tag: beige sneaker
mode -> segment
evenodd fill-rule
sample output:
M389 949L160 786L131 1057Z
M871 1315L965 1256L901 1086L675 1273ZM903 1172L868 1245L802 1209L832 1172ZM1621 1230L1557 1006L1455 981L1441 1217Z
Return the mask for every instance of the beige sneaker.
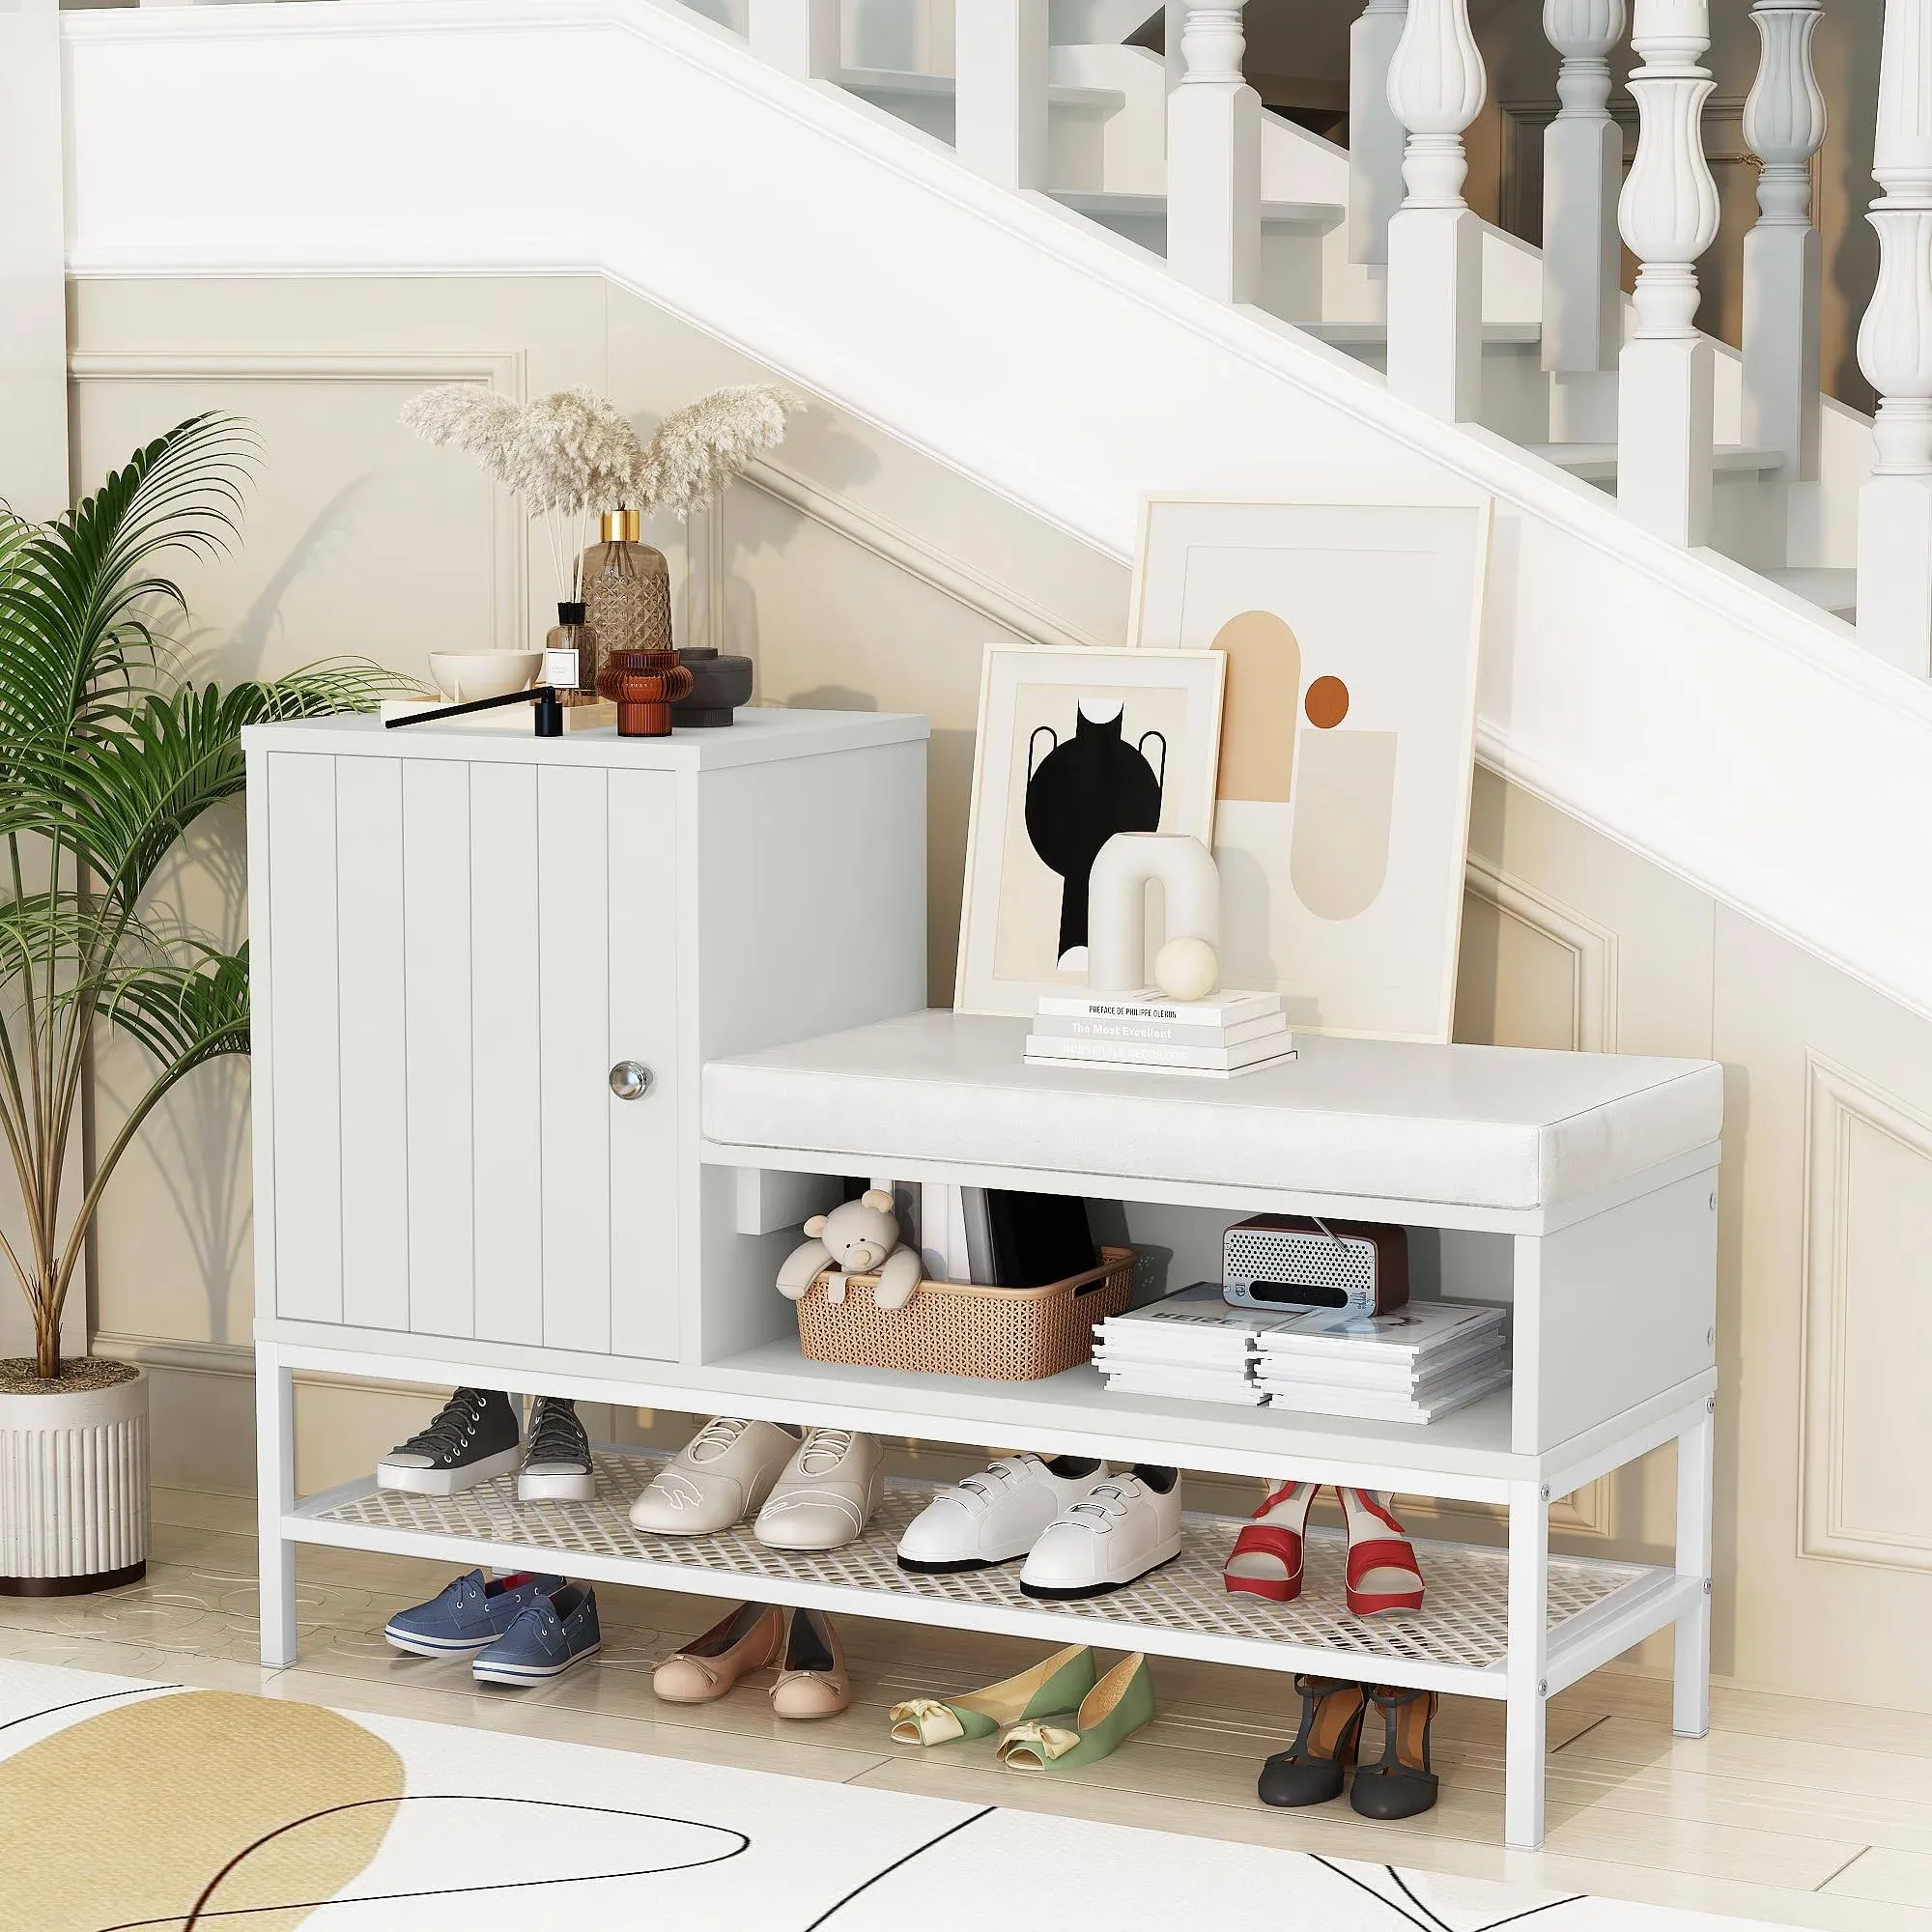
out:
M759 1513L753 1529L757 1539L771 1548L798 1550L823 1550L838 1548L860 1537L883 1497L883 1450L875 1435L840 1429L814 1429L809 1432Z
M684 1535L709 1534L726 1529L759 1509L801 1445L795 1435L771 1422L720 1417L714 1418L663 1467L634 1502L629 1514L632 1526L656 1534Z

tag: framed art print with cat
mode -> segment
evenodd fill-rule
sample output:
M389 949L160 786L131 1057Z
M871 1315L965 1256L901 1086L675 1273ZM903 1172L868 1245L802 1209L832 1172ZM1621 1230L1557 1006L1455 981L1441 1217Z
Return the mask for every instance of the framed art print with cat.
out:
M1211 840L1225 655L1217 651L1112 650L989 644L982 668L954 1003L959 1011L1032 1016L1041 992L1086 983L1087 875L1100 848L1115 833L1158 830Z

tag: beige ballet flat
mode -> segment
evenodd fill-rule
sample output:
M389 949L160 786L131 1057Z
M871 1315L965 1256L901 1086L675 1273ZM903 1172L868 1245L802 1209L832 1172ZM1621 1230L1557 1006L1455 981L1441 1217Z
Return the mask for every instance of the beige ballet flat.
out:
M658 1698L674 1703L700 1703L724 1696L741 1677L771 1665L782 1653L784 1625L779 1607L749 1603L743 1605L656 1668L651 1684Z
M837 1716L849 1706L850 1687L842 1647L830 1618L821 1612L800 1607L786 1612L783 1642L780 1657L780 1675L770 1693L775 1715L785 1719L806 1720Z

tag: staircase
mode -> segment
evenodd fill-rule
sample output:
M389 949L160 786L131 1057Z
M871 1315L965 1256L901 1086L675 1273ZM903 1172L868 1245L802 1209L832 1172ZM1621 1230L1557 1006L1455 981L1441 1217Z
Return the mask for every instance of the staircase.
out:
M1493 499L1497 507L1478 750L1491 766L1916 1009L1932 1013L1932 895L1899 895L1894 840L1932 818L1932 389L1905 351L1932 298L1895 239L1867 330L1891 454L1875 482L1872 423L1817 394L1810 228L1788 209L1790 169L1804 173L1808 28L1766 27L1769 107L1747 119L1772 182L1742 355L1694 333L1694 265L1715 202L1695 137L1701 0L1636 0L1642 134L1622 221L1645 270L1634 302L1619 295L1598 45L1616 0L1552 0L1548 16L1592 15L1562 42L1565 102L1545 169L1556 246L1540 254L1463 207L1461 135L1482 99L1463 0L1374 0L1357 28L1350 153L1264 112L1240 78L1240 7L1174 0L1168 60L1112 41L1050 45L1046 0L959 4L952 75L846 64L836 0L751 0L741 35L667 0L288 0L283 5L67 14L71 273L600 270L1105 552L1129 556L1143 493ZM1881 156L1883 224L1914 221L1918 178ZM178 115L158 147L138 137L156 98L220 108ZM1884 86L1920 86L1896 56L1889 17ZM1407 198L1390 171L1406 126ZM1932 14L1932 0L1891 0L1891 15ZM594 192L617 177L639 185L632 199ZM576 104L567 142L547 108ZM1808 17L1809 0L1760 12Z
M1634 308L1615 287L1621 135L1588 79L1610 43L1600 29L1566 31L1558 11L1555 43L1568 61L1562 87L1589 93L1552 131L1547 160L1550 226L1567 230L1554 271L1583 285L1557 292L1562 313L1547 341L1544 256L1498 228L1477 222L1481 312L1473 384L1445 412L1488 427L1532 455L1616 497L1619 477L1616 362ZM1708 543L1848 623L1856 621L1856 497L1872 467L1870 420L1818 392L1815 294L1807 315L1800 308L1756 316L1761 362L1790 351L1769 381L1790 391L1785 370L1808 376L1808 395L1746 396L1745 355L1709 337L1696 340L1712 363L1713 423L1707 457L1710 514L1681 537ZM1347 151L1249 101L1224 100L1222 111L1259 138L1259 187L1239 219L1259 226L1258 271L1242 293L1258 306L1387 376L1387 229L1404 197L1398 169L1406 133L1388 102L1387 73L1401 37L1357 33L1353 151ZM1175 17L1193 23L1197 46L1218 34L1220 78L1189 73L1184 39L1168 57L1118 43L1036 46L1045 76L1025 109L1007 103L1022 94L1004 46L988 49L990 71L968 71L966 87L995 91L985 113L1032 112L1040 122L1038 166L991 169L1007 185L1043 187L1056 201L1156 255L1167 257L1167 93L1182 79L1239 93L1239 8L1176 3ZM960 81L952 72L851 71L825 54L823 73L765 23L796 0L760 0L750 11L750 36L806 78L823 78L956 149ZM1768 79L1789 99L1764 102L1756 126L1809 113L1809 29ZM1802 258L1811 241L1807 204L1760 225L1772 245ZM1788 446L1742 440L1745 417L1789 426ZM1760 18L1816 20L1815 5L1763 5ZM1802 171L1823 123L1777 154ZM1700 149L1670 159L1709 179ZM1793 321L1813 339L1786 344ZM1379 0L1364 25L1391 18Z

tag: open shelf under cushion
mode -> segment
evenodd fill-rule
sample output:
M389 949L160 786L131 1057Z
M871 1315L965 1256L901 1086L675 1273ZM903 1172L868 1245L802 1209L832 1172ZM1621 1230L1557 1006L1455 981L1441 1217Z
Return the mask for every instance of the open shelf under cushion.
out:
M767 1548L746 1523L715 1535L682 1539L645 1534L629 1525L628 1505L664 1459L653 1455L600 1449L596 1454L597 1497L589 1503L519 1503L512 1476L444 1498L384 1491L365 1481L305 1500L283 1525L292 1538L472 1562L545 1563L595 1580L814 1605L847 1613L1098 1643L1271 1668L1324 1670L1500 1697L1507 1646L1507 1556L1501 1549L1417 1541L1428 1599L1422 1613L1369 1622L1344 1608L1345 1542L1338 1531L1310 1531L1303 1596L1288 1605L1225 1591L1221 1571L1240 1520L1190 1513L1179 1557L1148 1578L1106 1596L1066 1605L1031 1601L1018 1591L1019 1562L943 1577L907 1574L894 1560L899 1535L934 1493L929 1484L894 1483L865 1537L837 1550L808 1554ZM1552 1669L1564 1645L1649 1605L1663 1622L1672 1573L1602 1560L1551 1556L1548 1604Z

